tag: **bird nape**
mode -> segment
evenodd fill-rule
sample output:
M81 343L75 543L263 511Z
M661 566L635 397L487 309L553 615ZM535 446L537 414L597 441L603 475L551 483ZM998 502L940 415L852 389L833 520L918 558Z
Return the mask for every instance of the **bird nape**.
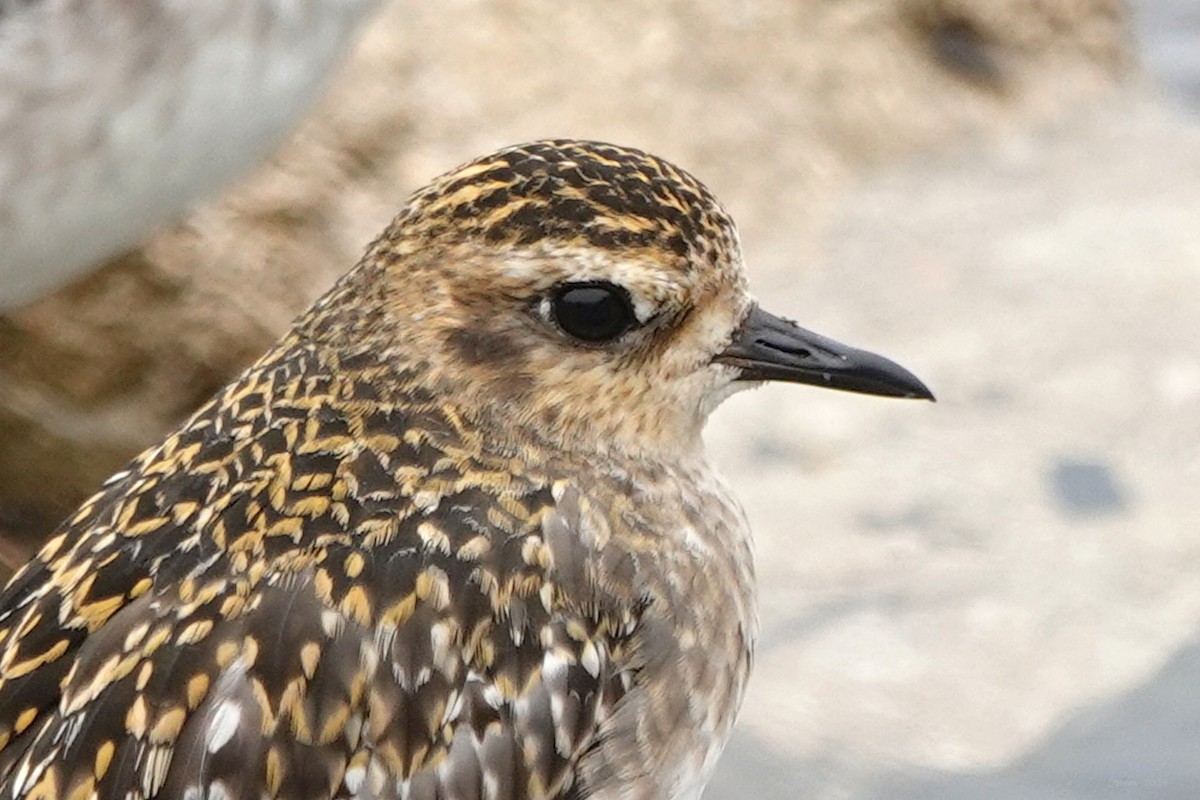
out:
M699 433L710 410L736 389L763 380L793 381L880 395L933 398L921 381L886 359L839 345L761 310L747 293L735 225L706 188L680 168L637 150L584 141L541 141L500 150L446 174L418 192L357 265L270 350L162 442L141 454L71 515L0 596L0 798L319 798L695 800L728 737L748 674L756 627L753 565L745 517L705 459Z

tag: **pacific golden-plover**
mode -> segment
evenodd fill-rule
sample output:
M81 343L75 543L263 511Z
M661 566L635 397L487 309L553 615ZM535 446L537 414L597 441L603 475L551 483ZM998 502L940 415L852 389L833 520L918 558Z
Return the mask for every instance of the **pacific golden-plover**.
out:
M264 160L311 102L362 21L379 0L257 0L189 2L170 0L0 0L0 311L27 302L100 261L134 245L204 195Z
M730 732L749 669L756 627L752 557L744 515L705 459L700 434L708 413L735 389L774 379L882 395L932 398L923 384L899 365L810 333L759 308L747 293L735 226L707 189L683 170L643 152L593 142L545 141L507 148L460 167L420 191L353 269L274 347L163 442L140 455L73 514L0 596L0 798L295 798L411 798L415 800L695 800Z

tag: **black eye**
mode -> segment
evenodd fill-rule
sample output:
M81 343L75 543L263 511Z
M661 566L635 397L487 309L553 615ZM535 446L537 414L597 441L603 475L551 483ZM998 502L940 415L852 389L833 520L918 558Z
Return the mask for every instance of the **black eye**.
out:
M627 291L608 282L566 283L557 288L551 298L553 319L566 333L581 340L596 343L614 340L633 326L637 321Z

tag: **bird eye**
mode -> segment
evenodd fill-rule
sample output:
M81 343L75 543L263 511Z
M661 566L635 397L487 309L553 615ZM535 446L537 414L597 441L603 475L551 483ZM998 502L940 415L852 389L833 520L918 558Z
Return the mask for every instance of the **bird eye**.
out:
M614 340L633 326L637 321L627 290L607 282L581 282L560 285L551 297L553 320L568 334L583 341L597 343Z

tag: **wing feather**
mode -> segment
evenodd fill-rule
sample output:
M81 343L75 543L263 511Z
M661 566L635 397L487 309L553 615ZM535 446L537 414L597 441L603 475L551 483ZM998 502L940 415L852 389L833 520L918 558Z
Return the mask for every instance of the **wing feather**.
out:
M148 452L67 522L62 532L0 598L0 800L40 797L217 800L222 798L456 800L553 800L574 791L576 766L629 684L615 655L632 633L630 609L600 609L594 602L582 495L502 473L498 465L461 473L462 445L447 437L453 421L312 402L301 395L274 403L269 426L241 425L240 415L262 413L250 376L158 449ZM415 473L440 486L438 502L413 502ZM399 436L396 420L425 426L421 435Z

